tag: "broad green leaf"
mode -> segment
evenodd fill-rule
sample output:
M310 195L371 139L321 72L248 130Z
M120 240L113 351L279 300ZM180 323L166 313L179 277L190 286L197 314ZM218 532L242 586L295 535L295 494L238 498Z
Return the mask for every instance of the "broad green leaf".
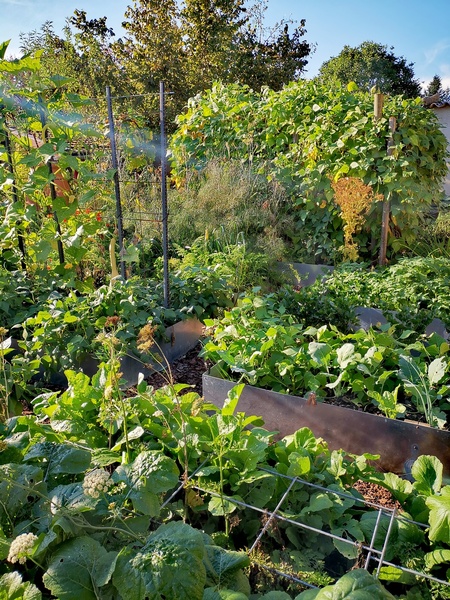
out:
M301 455L296 452L291 452L289 455L289 459L290 465L287 474L291 477L303 477L308 474L311 470L311 460L309 456Z
M443 466L439 459L435 456L421 455L414 463L411 469L411 473L415 481L414 482L413 486L420 494L430 495L438 493L442 486Z
M391 473L382 473L381 476L383 480L382 486L387 487L393 496L402 503L408 498L412 492L412 483L402 478L395 474Z
M331 495L326 494L322 492L315 492L310 498L308 505L302 509L301 514L305 514L311 512L319 512L323 510L329 509L333 506L333 502L330 497Z
M440 495L429 496L426 500L426 504L430 510L429 521L430 525L429 534L430 541L442 541L446 543L450 540L450 486L446 486L442 488Z
M426 568L431 570L434 567L438 565L447 564L450 566L450 549L439 548L428 553L424 556Z
M157 516L159 513L160 501L156 495L171 489L178 484L179 472L175 462L172 459L157 451L144 451L138 455L136 459L131 463L127 465L119 465L112 475L113 482L124 482L127 486L128 490L127 494L136 510L150 516Z
M431 362L428 367L428 374L429 380L431 385L435 385L441 380L444 375L446 370L447 364L446 358L443 356L436 359Z
M80 512L85 512L91 510L93 506L93 500L84 494L81 483L74 483L66 485L60 485L56 487L51 491L50 498L51 501L50 506L52 514L57 514L60 510L63 515L69 508L73 513Z
M38 588L32 583L22 581L22 575L16 571L11 573L6 573L0 577L0 600L42 600L42 595Z
M317 342L310 342L308 346L308 352L311 357L316 363L320 365L327 365L330 359L331 348L328 344Z
M238 552L227 550L221 547L207 544L205 547L206 553L204 559L204 563L206 570L206 585L212 587L230 589L248 594L250 593L250 587L247 579L243 576L242 569L250 565L250 560L248 556L245 552Z
M228 393L221 412L223 416L224 415L233 415L235 411L239 401L239 399L244 388L244 384L238 384L231 389Z
M379 579L386 581L391 581L408 585L414 585L416 582L416 576L409 573L405 572L401 569L395 567L389 566L383 566L380 571Z
M44 459L46 464L46 470L49 475L68 474L75 474L84 472L88 469L91 461L91 453L84 449L67 444L55 444L50 442L36 443L24 457L24 461L28 461L40 458Z
M181 600L202 600L206 577L205 567L203 563L205 549L202 533L179 521L160 526L157 531L149 535L147 542L140 551L127 547L119 553L113 577L113 582L123 599L130 600L159 600L163 598Z
M45 487L42 481L43 474L40 468L32 465L20 464L8 464L0 466L0 519L2 522L5 517L9 521L20 512L23 506L29 505L30 497L33 497L33 489L45 491Z
M211 498L208 504L208 509L211 514L215 516L221 516L230 514L236 510L237 505L229 500L225 497L219 497L215 496Z
M333 585L327 586L319 590L308 590L298 595L295 600L388 600L394 600L394 598L382 585L378 580L364 569L356 569L351 571L342 577Z
M64 543L50 556L48 568L43 578L45 586L60 600L98 600L97 588L107 585L114 571L117 556L117 552L107 552L100 543L91 537L84 536L72 539Z
M59 75L54 75L50 77L50 79L57 89L58 88L62 87L65 85L73 81L73 78L63 76Z
M337 360L339 365L343 370L350 363L355 354L355 348L354 344L350 343L345 343L344 345L337 349Z
M142 426L137 426L126 433L127 435L122 436L117 442L111 450L115 452L119 451L122 445L126 444L127 440L130 441L138 439L144 435L145 431Z

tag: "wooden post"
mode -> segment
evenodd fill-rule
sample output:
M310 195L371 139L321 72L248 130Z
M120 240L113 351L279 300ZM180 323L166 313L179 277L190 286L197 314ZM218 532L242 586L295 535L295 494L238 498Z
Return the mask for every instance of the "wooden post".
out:
M374 94L374 116L377 120L378 119L382 117L383 106L384 102L384 94L379 93L375 93L377 94Z
M387 244L389 226L390 204L390 193L387 198L384 199L383 206L381 232L379 259L378 264L381 266L386 264ZM390 137L389 138L387 148L387 155L392 157L394 142L393 137L396 127L396 121L395 117L390 117L389 122Z

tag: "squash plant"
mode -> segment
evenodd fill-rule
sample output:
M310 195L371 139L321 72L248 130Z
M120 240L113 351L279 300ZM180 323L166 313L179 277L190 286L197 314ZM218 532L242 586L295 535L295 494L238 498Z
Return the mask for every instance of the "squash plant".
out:
M323 564L330 551L354 561L358 547L324 540L316 533L305 536L292 523L298 521L367 545L372 538L377 513L361 504L361 495L351 487L358 480L374 481L388 487L413 519L431 526L426 535L417 523L396 521L388 558L395 565L402 564L402 548L415 549L425 573L440 574L448 565L448 539L444 536L448 523L447 488L442 481L442 466L435 458L421 457L412 468L417 483L411 484L389 474L378 474L367 462L376 456L348 457L344 451L331 451L306 428L277 442L257 418L237 413L239 389L232 393L222 409L206 404L194 393L181 394L183 386L170 386L156 391L140 380L134 395L127 398L111 382L118 377L114 356L92 380L80 373L68 373L70 385L66 393L44 393L34 402L34 415L16 416L0 426L0 579L5 589L33 591L35 597L132 598L138 599L163 597L179 600L210 598L249 598L251 591L247 568L263 559L275 569L292 569L317 586L333 582ZM379 593L380 599L390 597L371 576L357 571L336 584L343 598L351 586ZM265 522L264 513L276 509L280 516L290 520L273 524L257 551L245 552ZM254 596L263 598L283 589L280 582ZM424 598L431 588L424 582L417 583ZM126 411L116 409L123 401Z

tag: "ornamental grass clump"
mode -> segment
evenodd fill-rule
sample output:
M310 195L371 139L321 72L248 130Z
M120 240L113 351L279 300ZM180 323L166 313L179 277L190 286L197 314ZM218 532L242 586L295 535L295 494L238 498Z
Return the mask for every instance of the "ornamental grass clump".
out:
M379 201L384 198L379 194L375 195L371 186L365 184L361 179L354 177L342 177L336 181L332 181L332 187L335 194L335 201L341 210L341 217L344 222L344 244L343 251L344 259L354 262L358 260L358 247L353 239L353 235L359 231L365 221L365 218L374 201Z

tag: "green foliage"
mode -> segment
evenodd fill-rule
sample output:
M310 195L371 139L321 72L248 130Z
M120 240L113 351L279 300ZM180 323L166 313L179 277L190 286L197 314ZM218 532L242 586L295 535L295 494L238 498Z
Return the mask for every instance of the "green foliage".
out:
M387 99L384 118L373 120L373 100L370 94L348 92L342 88L330 88L311 82L302 81L287 85L279 93L265 89L260 95L242 86L216 84L208 91L191 99L186 112L177 118L178 128L171 140L173 174L179 183L187 181L191 169L203 169L211 158L226 157L252 164L270 179L275 179L285 187L296 207L296 229L286 232L295 245L298 260L335 260L343 241L341 219L329 178L336 180L344 176L359 178L377 193L390 200L392 217L389 245L400 231L406 241L411 240L419 225L419 216L439 197L442 180L446 173L446 141L433 114L423 108L419 100L406 100L397 95ZM379 236L381 203L374 202L362 230L354 239L360 248L369 248L372 259ZM387 156L388 116L396 116L397 123L392 156Z
M376 578L371 575L364 569L356 569L344 575L332 586L327 586L321 590L313 590L302 592L295 600L350 600L354 598L358 598L358 600L390 600L394 598L380 583Z
M353 48L346 45L337 57L332 57L321 65L318 77L323 84L330 85L338 83L345 85L355 82L361 90L370 91L374 88L383 94L396 95L402 95L407 98L415 98L421 95L420 84L414 75L413 64L407 63L404 57L397 57L393 52L394 48L369 41L365 41L360 46Z
M211 86L213 81L220 80L227 82L246 82L257 88L268 86L277 89L297 77L304 69L312 47L302 39L306 32L304 20L291 33L289 29L290 21L284 21L268 31L263 26L263 16L268 4L259 1L244 5L243 0L206 2L195 0L187 0L180 4L172 1L162 3L151 1L142 2L135 0L125 13L124 27L127 33L123 41L113 45L112 50L127 73L133 87L141 93L155 92L160 81L164 81L173 94L167 101L168 122L172 122L183 109L190 97ZM155 100L145 99L136 110L155 109Z
M117 559L118 572L114 576L114 583L122 597L126 597L132 600L140 600L145 597L155 600L162 597L198 600L202 598L206 580L206 572L203 562L203 558L205 550L202 533L180 522L173 522L162 526L155 532L150 534L145 545L137 552L131 548L127 548L121 551Z
M205 323L212 328L210 337L204 345L203 355L214 363L213 374L283 393L305 396L312 392L322 399L331 393L338 397L345 396L358 404L366 404L369 397L389 418L405 413L405 407L397 400L400 389L404 404L408 400L409 412L422 414L431 425L442 427L446 420L447 401L449 393L448 344L438 336L431 337L429 342L424 338L407 343L412 331L397 336L393 327L378 331L374 329L342 333L334 325L317 327L308 326L309 320L299 321L275 295L263 297L253 295L241 299L237 306L230 311L226 311L222 319Z
M171 386L155 391L142 380L128 401L126 415L111 430L108 423L117 398L100 391L110 364L89 382L73 373L70 392L45 394L35 406L36 415L16 417L1 427L0 465L0 552L4 556L23 532L35 534L37 542L27 552L22 565L23 585L34 591L29 581L43 581L43 588L59 598L124 596L131 598L247 598L252 590L243 571L256 557L241 551L262 527L260 511L268 515L277 510L282 518L268 528L258 553L264 550L266 562L276 568L296 573L307 581L329 583L323 565L324 557L335 551L348 558L356 558L357 544L370 542L378 514L360 504L360 495L350 488L357 480L372 480L393 487L395 479L377 473L367 464L374 456L349 457L344 451L332 451L307 428L276 442L271 433L259 427L260 420L238 412L239 388L232 392L222 409L203 403L195 393L180 394L183 386ZM431 519L429 540L414 523L395 520L388 549L390 560L401 560L404 544L416 545L432 571L437 572L448 564L445 534L449 513L439 475L442 465L429 457L421 457L413 467L417 485L403 481L398 497L415 520L420 499L426 494L422 519ZM304 537L295 522L330 532L350 542L333 541L311 531ZM129 453L120 454L125 418L128 422ZM381 524L375 547L383 543L380 532L385 531L387 516ZM321 485L323 489L307 486L308 482ZM231 550L215 545L219 541ZM320 347L313 354L319 359Z
M171 237L181 245L190 245L201 236L208 237L208 246L212 245L213 238L219 244L230 246L242 236L249 250L264 252L273 260L281 260L290 250L285 232L292 229L296 224L292 212L293 207L282 187L275 182L268 182L264 176L255 172L251 166L247 166L236 160L212 160L207 165L205 170L196 174L180 189L171 191L169 201L171 207L169 228Z
M50 555L48 567L43 579L45 586L58 598L62 600L75 600L81 597L91 600L98 598L99 589L108 583L113 573L117 554L116 552L107 552L99 542L88 536L81 536L72 539L60 545L56 551Z
M441 79L439 75L434 75L432 79L426 89L424 95L427 96L432 96L436 94L442 90L442 83Z
M316 282L313 287L302 290L304 296L311 297L311 301L316 298L326 297L330 305L345 301L346 305L351 307L362 306L380 309L389 320L394 323L399 334L403 331L407 340L406 331L412 330L422 333L435 316L445 323L450 323L450 314L449 310L450 300L448 293L450 272L450 263L446 257L430 257L421 258L402 258L396 263L383 268L369 269L363 264L344 265L336 269L324 280Z
M23 583L21 575L16 572L6 573L0 577L0 600L42 600L42 594L34 584L30 582Z

